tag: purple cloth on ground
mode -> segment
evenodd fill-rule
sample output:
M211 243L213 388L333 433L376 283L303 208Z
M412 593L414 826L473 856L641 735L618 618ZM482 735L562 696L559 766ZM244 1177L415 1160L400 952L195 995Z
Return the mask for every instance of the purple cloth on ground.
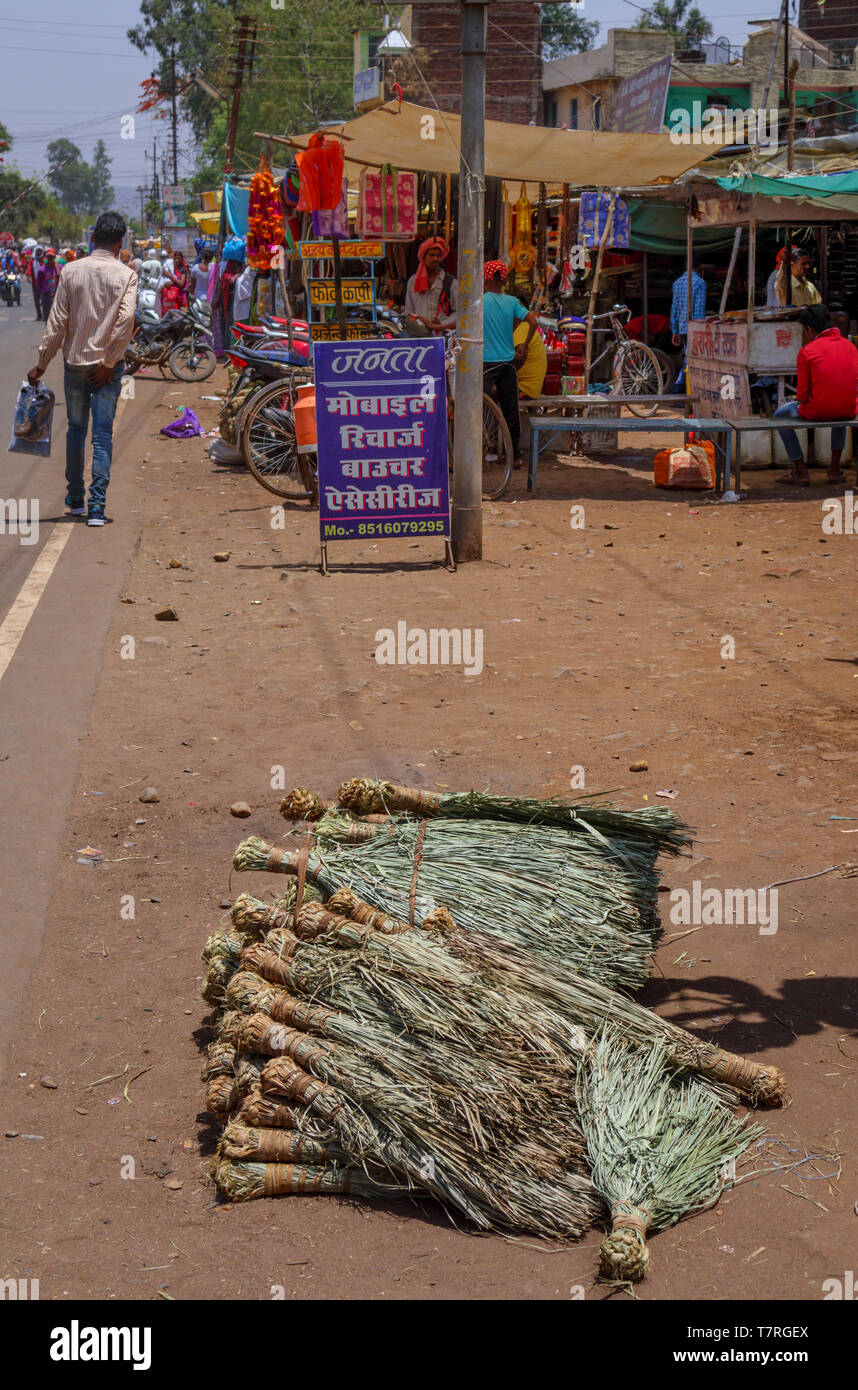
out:
M186 407L181 416L169 424L161 428L160 433L171 438L186 438L203 435L204 431L198 418L194 411Z

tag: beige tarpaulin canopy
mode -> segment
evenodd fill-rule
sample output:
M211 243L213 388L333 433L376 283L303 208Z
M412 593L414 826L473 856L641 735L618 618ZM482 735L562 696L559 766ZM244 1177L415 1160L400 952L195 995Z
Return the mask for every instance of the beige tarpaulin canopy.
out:
M486 120L485 174L507 180L568 184L575 187L603 186L622 187L671 182L701 160L699 146L672 143L668 135L563 130ZM342 134L351 177L363 166L379 167L386 162L403 169L459 173L460 116L409 103L394 101L342 124L325 130L327 134ZM294 136L294 145L305 148L311 134Z

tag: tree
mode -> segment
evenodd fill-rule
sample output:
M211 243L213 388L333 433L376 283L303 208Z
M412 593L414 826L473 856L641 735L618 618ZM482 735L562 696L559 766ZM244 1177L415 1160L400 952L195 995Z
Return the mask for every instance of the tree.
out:
M256 165L259 146L252 133L260 129L288 136L352 115L353 29L378 26L378 7L371 0L242 0L240 12L260 21L259 37L252 74L243 84L236 144L236 168L245 170ZM235 15L229 0L140 0L141 22L129 32L129 39L144 53L154 48L159 60L157 75L162 90L169 90L171 49L175 47L177 67L186 74L198 69L225 97L231 92ZM180 98L183 116L190 122L197 140L199 166L218 175L208 186L222 177L228 105L216 101L193 84L186 87Z
M665 30L674 36L676 51L699 49L704 41L712 36L713 30L711 23L699 9L688 0L655 0L654 4L643 12L636 27L643 29Z
M570 3L543 4L541 15L541 37L543 58L549 60L592 49L601 27L598 21L587 21Z
M114 201L115 191L110 182L110 175L112 162L103 139L99 139L94 150L91 168L92 172L92 203L91 212L99 212L108 210Z
M78 217L87 217L97 215L108 208L114 197L114 190L110 183L110 158L103 140L99 140L94 150L92 165L86 162L79 147L68 139L62 138L48 144L46 153L49 165L48 180L63 206Z

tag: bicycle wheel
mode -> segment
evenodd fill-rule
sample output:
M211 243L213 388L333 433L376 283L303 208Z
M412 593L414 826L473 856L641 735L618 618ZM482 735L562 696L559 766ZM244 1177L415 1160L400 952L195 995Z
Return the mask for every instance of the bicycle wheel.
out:
M645 397L649 395L660 395L663 391L663 380L661 367L653 351L646 344L630 341L620 344L616 356L614 373L615 389L614 394ZM655 414L658 408L658 403L646 404L628 406L633 414L642 417L649 417Z
M240 437L242 450L249 469L260 484L275 495L292 500L314 499L316 495L316 474L311 460L297 451L292 405L294 400L292 383L276 381L254 394L245 413Z
M502 496L509 486L513 462L513 447L510 433L499 404L492 397L483 393L483 423L482 428L483 450L482 475L482 495L485 500L494 500Z

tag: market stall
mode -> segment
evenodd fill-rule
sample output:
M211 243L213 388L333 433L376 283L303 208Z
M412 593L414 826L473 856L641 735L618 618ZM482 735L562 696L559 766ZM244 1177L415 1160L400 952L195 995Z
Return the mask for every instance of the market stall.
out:
M791 392L802 341L797 306L791 304L792 278L785 274L786 305L766 304L767 286L777 264L771 235L762 243L761 233L778 233L787 252L797 245L809 250L813 292L843 314L843 325L854 335L858 302L858 171L831 175L778 177L757 174L717 179L717 186L694 195L688 215L687 267L690 275L696 252L695 237L698 229L724 229L733 233L733 251L718 310L688 324L689 391L707 412L735 422L769 417ZM786 460L776 428L762 424L744 444L744 464L761 467ZM819 461L828 458L830 431L819 428L809 432L808 451ZM737 286L735 272L742 252L747 269ZM767 245L767 259L761 256L761 245Z

